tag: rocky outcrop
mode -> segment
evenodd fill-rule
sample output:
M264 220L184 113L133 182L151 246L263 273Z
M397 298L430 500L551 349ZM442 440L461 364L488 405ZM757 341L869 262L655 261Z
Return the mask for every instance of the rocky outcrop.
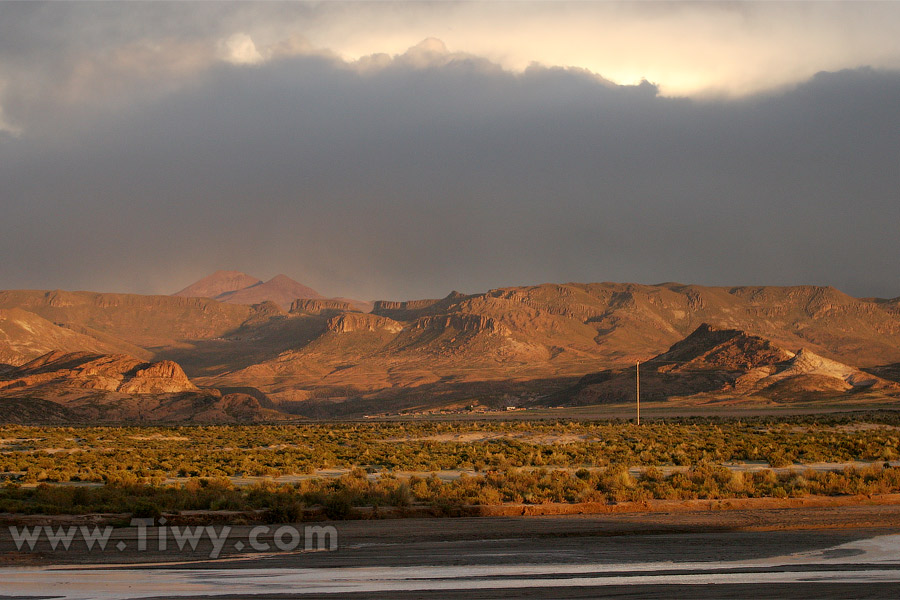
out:
M426 314L432 314L448 310L452 306L468 296L456 291L452 291L449 295L441 299L427 299L404 301L400 302L381 300L375 302L372 310L372 314L388 317L400 321L410 321Z
M355 308L350 302L331 299L307 299L297 298L291 305L289 313L300 314L321 315L348 312L356 312Z
M775 373L759 381L756 387L764 388L788 379L803 377L815 377L835 380L847 385L846 389L874 387L891 387L895 385L869 373L864 372L854 367L822 357L806 349L801 349L793 358L788 361ZM838 383L835 387L839 387Z
M770 366L791 359L794 354L776 346L766 339L735 329L715 328L708 324L704 323L682 341L676 343L666 352L654 358L651 362L658 367L661 372L674 372L703 369L722 369L734 371L742 371L765 366Z
M192 384L178 364L170 360L148 363L123 355L52 352L6 374L0 382L0 422L27 423L158 422L209 422L232 423L282 420L295 418L277 410L263 394L251 388L224 392L214 389L199 389Z
M396 311L419 310L432 306L440 301L440 299L419 299L421 300L399 301L378 300L374 302L373 312L378 314L382 311Z
M167 393L172 393L197 390L177 363L167 360L153 363L142 369L138 369L130 379L123 382L116 391L132 394Z
M450 315L438 315L419 318L412 326L417 330L434 330L443 331L452 329L461 332L472 332L477 333L484 332L490 334L508 334L509 330L491 317L471 314L452 314Z
M326 324L326 329L331 332L343 334L360 331L371 332L386 332L394 334L399 333L404 328L401 324L391 319L368 313L345 313L329 318Z
M276 319L285 317L287 314L279 305L272 301L266 301L251 306L251 315L240 325L242 329L264 326L269 322Z
M38 358L6 374L0 384L0 390L44 389L50 387L58 390L68 388L99 390L129 394L145 394L175 393L199 390L190 381L179 365L171 361L149 363L124 355L99 355L87 353L66 353L55 351Z

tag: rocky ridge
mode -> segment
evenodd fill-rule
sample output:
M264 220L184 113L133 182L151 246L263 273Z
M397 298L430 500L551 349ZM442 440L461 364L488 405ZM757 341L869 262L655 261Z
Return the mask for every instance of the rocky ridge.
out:
M809 399L810 394L827 394L831 396L873 389L900 394L900 385L862 371L854 367L819 356L804 348L795 353L778 347L767 340L736 329L719 329L703 324L683 340L675 344L667 351L640 364L641 394L643 400L662 400L674 397L681 399L695 397L704 401L717 394L726 395L731 402L737 397L751 397L786 402ZM635 399L635 367L621 369L609 369L583 377L575 387L557 395L556 400L578 404L589 404L626 401Z

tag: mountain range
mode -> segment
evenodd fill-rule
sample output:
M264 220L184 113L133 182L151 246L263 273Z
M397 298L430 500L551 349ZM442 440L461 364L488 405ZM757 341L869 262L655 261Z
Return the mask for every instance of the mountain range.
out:
M659 397L691 397L704 394L740 396L748 401L782 402L814 392L814 372L802 381L778 374L819 364L828 372L841 371L828 360L845 365L859 382L864 368L881 382L896 378L900 361L900 299L855 298L829 287L710 287L680 284L578 283L499 288L476 294L452 293L437 299L364 302L328 298L282 275L265 282L239 272L220 271L170 296L22 290L0 292L0 362L12 369L52 351L129 356L144 362L172 361L201 390L249 390L262 408L309 416L354 415L472 405L604 403L615 397L617 371L646 360L647 394L656 394L653 381L659 380ZM818 393L838 395L860 388L845 378L842 384L820 379ZM865 388L891 397L895 388L880 383ZM772 386L748 385L765 370ZM705 345L725 336L727 344L714 352ZM0 390L0 398L15 395L8 387ZM696 357L687 351L694 346L704 351Z

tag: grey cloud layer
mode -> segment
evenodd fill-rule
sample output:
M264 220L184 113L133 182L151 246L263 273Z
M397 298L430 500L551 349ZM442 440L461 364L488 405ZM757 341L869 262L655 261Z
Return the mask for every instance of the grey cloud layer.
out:
M515 75L473 57L421 68L399 59L386 68L360 71L328 57L299 56L248 68L221 64L193 73L188 84L115 104L62 104L25 115L21 137L0 136L0 170L5 215L0 227L0 287L57 287L148 292L170 292L217 268L238 268L265 278L282 271L328 293L368 298L425 296L547 281L679 281L712 284L832 284L857 295L900 295L900 113L900 74L865 69L820 75L791 92L736 101L709 102L660 98L651 84L620 88L580 70L534 68Z

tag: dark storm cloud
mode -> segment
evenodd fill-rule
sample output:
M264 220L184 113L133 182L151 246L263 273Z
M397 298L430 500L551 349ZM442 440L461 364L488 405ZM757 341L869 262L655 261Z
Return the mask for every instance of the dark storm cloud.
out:
M900 295L900 135L900 74L864 69L821 75L793 90L770 96L715 102L660 98L651 84L621 88L583 71L535 67L515 75L474 56L422 68L400 58L384 68L361 70L327 57L299 56L252 67L221 65L194 74L189 85L115 106L71 105L41 115L40 122L23 121L20 137L0 137L0 171L5 216L0 227L0 288L27 287L169 292L219 268L237 268L264 278L282 271L332 295L408 298L547 281L678 281L708 284L831 284L858 295Z

